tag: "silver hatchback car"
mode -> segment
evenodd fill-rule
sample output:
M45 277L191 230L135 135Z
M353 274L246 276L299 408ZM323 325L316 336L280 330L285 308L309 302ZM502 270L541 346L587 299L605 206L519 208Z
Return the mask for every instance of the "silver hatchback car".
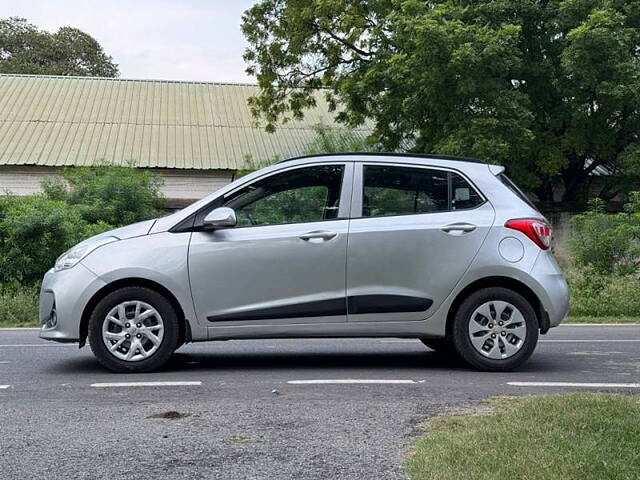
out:
M532 353L539 337L564 319L568 310L568 293L566 281L550 250L551 230L546 220L504 174L503 167L461 158L388 154L337 154L292 159L251 173L175 214L116 229L86 240L62 255L44 278L40 297L41 337L53 341L88 343L101 364L114 371L139 372L160 368L183 343L210 340L305 337L394 337L417 338L430 348L455 353L474 368L490 371L512 370L522 364Z

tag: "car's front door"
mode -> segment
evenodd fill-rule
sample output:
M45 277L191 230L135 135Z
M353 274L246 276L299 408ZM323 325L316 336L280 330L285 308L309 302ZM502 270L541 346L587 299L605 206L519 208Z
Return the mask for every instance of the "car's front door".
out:
M460 173L450 170L424 167L383 164L357 164L355 175L352 212L349 235L347 273L348 321L410 321L428 318L453 289L471 263L493 223L495 213L492 207Z
M199 319L211 327L297 324L346 321L345 275L348 222L353 163L345 162L289 168L258 179L216 201L211 207L226 206L234 209L239 220L236 227L211 231L195 231L192 235L188 256L190 279L193 299Z

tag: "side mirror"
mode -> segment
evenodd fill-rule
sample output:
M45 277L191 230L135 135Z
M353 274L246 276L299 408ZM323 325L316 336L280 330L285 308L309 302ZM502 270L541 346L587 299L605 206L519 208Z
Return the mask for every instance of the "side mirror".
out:
M208 213L203 222L204 226L209 229L216 229L233 227L237 225L237 220L235 212L232 208L226 207L219 207Z

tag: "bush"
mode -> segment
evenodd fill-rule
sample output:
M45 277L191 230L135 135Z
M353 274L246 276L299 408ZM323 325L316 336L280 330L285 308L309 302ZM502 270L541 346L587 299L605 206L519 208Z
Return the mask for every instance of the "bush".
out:
M636 317L640 316L640 296L637 292L640 279L637 274L625 275L613 275L603 274L593 267L574 267L565 271L570 289L570 315L575 316L596 317L613 316Z
M590 267L596 272L603 274L612 274L625 275L638 272L640 265L640 192L633 192L625 208L625 213L609 214L604 211L604 202L598 198L590 202L590 208L586 213L573 217L573 235L569 242L573 261L580 267Z
M42 195L35 195L26 197L18 197L12 196L0 197L0 283L5 284L23 283L28 285L40 279L45 271L52 266L57 256L84 238L112 227L104 223L91 225L83 219L77 208L70 206L61 200L52 200Z
M83 167L67 168L62 171L61 178L49 180L43 183L43 191L48 198L60 200L77 207L82 218L90 223L104 222L114 226L121 226L152 218L157 217L164 205L164 200L160 192L162 178L145 170L111 165L104 165L93 167Z
M39 326L39 317L38 308L39 290L37 286L23 287L17 287L8 288L0 288L0 326L7 327Z
M62 178L48 181L43 184L44 194L21 197L10 195L0 197L0 286L32 285L39 281L46 270L52 267L57 257L72 246L84 239L119 226L156 217L161 213L160 208L163 200L159 192L160 178L145 171L108 165L96 167L68 168L63 171Z
M322 124L318 124L314 126L315 138L305 146L305 154L310 155L328 153L357 152L374 151L379 150L380 147L370 141L366 137L352 129L342 128L331 128Z

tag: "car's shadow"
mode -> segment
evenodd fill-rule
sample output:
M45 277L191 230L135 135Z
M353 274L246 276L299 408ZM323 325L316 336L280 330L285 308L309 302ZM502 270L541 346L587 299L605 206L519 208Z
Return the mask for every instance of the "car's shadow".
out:
M466 364L454 356L429 350L425 348L424 352L415 351L397 352L379 351L357 352L316 351L312 352L289 351L285 352L222 352L218 351L188 352L177 351L159 372L201 372L224 373L239 371L245 373L271 371L293 371L297 372L327 370L344 371L365 370L370 372L377 370L393 370L402 372L429 371L471 371ZM85 355L49 364L48 370L52 373L67 373L92 374L109 373L93 358ZM534 356L518 371L541 373L562 371L566 369L549 359Z

